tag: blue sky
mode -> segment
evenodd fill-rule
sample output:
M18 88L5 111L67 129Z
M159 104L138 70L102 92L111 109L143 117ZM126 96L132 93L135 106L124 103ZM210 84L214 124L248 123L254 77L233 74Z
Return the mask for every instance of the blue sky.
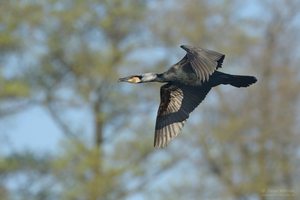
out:
M18 151L29 150L37 152L52 152L56 150L58 146L59 141L63 138L60 130L46 112L42 108L38 107L34 107L18 114L8 117L1 121L1 138L5 137L4 138L1 145L2 146L1 150L8 151Z

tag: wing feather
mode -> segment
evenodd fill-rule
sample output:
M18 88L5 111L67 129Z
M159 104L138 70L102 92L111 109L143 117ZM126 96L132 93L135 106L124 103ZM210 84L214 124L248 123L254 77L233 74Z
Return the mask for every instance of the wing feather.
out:
M199 48L194 47L190 47L190 48L187 52L186 56L184 58L189 62L182 62L181 61L182 65L190 64L198 79L202 80L203 82L208 81L209 77L214 71L222 66L223 61L225 57L225 55L215 51Z
M190 113L201 103L209 91L210 91L211 87L207 85L195 86L191 86L175 84L168 83L161 87L161 100L156 121L155 131L154 146L158 148L162 148L166 146L170 141L180 133L183 127L185 122L188 118Z

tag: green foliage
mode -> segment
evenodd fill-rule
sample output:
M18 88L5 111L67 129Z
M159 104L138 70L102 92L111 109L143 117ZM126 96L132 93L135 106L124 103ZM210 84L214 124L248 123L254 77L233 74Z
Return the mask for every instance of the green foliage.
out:
M58 196L63 199L117 199L126 194L123 189L125 185L120 184L120 178L125 171L124 166L112 166L112 156L104 156L105 138L114 137L113 131L126 122L125 116L130 110L125 100L122 105L117 101L127 94L120 91L116 87L119 66L127 62L127 57L132 51L133 44L129 39L136 34L139 24L143 19L143 14L145 10L145 1L118 0L108 1L62 1L53 0L40 2L30 1L13 4L9 2L4 3L5 8L1 14L7 16L2 19L4 24L3 28L8 32L1 37L4 41L0 47L8 56L4 56L1 64L5 65L9 63L9 56L14 56L21 63L19 75L9 80L1 79L0 96L1 101L10 101L17 104L25 100L46 108L68 138L67 145L57 157L49 160L49 165L43 167L48 173L39 175L45 177L50 176L54 183L52 188L37 187L38 193L34 192L29 186L27 190L18 189L22 198L35 199L41 199L44 193L46 198L54 198ZM90 108L90 114L93 119L93 137L98 138L89 145L84 144L75 138L69 138L78 134L62 115L79 106ZM14 180L18 170L14 167L19 167L25 175L30 174L32 170L22 165L22 160L15 160L11 161L4 159L1 168L8 179ZM6 46L16 47L9 41L14 39L19 47L8 53ZM41 182L29 177L28 180L33 180L33 187ZM104 131L109 126L112 131L108 132ZM22 183L18 183L19 188L25 187ZM13 15L13 11L23 16ZM56 186L60 192L54 191ZM29 156L26 160L31 163ZM17 197L19 195L12 195L12 198ZM39 170L33 167L33 171ZM48 194L52 191L53 195Z
M30 93L30 89L20 80L16 80L2 81L0 79L0 99L11 98L25 98L29 97Z
M97 148L93 147L89 147L77 140L74 141L69 141L63 144L65 147L62 152L57 158L53 164L54 173L57 178L58 183L61 184L63 190L65 191L62 195L62 199L72 199L76 198L85 199L114 199L112 194L116 195L122 191L118 187L118 178L123 171L119 166L109 166L107 162L103 157L102 153Z

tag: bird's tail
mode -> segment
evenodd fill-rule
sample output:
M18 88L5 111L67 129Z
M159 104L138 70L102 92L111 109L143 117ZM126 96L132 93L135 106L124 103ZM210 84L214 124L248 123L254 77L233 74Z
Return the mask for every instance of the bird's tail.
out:
M218 78L217 79L220 85L221 84L229 84L235 87L247 87L256 82L257 82L257 79L253 76L235 75L228 74L220 72L216 72L218 73L216 74Z

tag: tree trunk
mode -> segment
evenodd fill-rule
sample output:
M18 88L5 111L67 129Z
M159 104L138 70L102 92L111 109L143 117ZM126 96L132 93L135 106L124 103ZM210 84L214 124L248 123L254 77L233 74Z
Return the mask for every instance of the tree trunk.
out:
M103 123L104 125L103 117L101 111L101 103L100 101L96 101L94 104L93 113L94 111L94 125L95 127L94 132L95 142L95 146L99 151L103 141Z

